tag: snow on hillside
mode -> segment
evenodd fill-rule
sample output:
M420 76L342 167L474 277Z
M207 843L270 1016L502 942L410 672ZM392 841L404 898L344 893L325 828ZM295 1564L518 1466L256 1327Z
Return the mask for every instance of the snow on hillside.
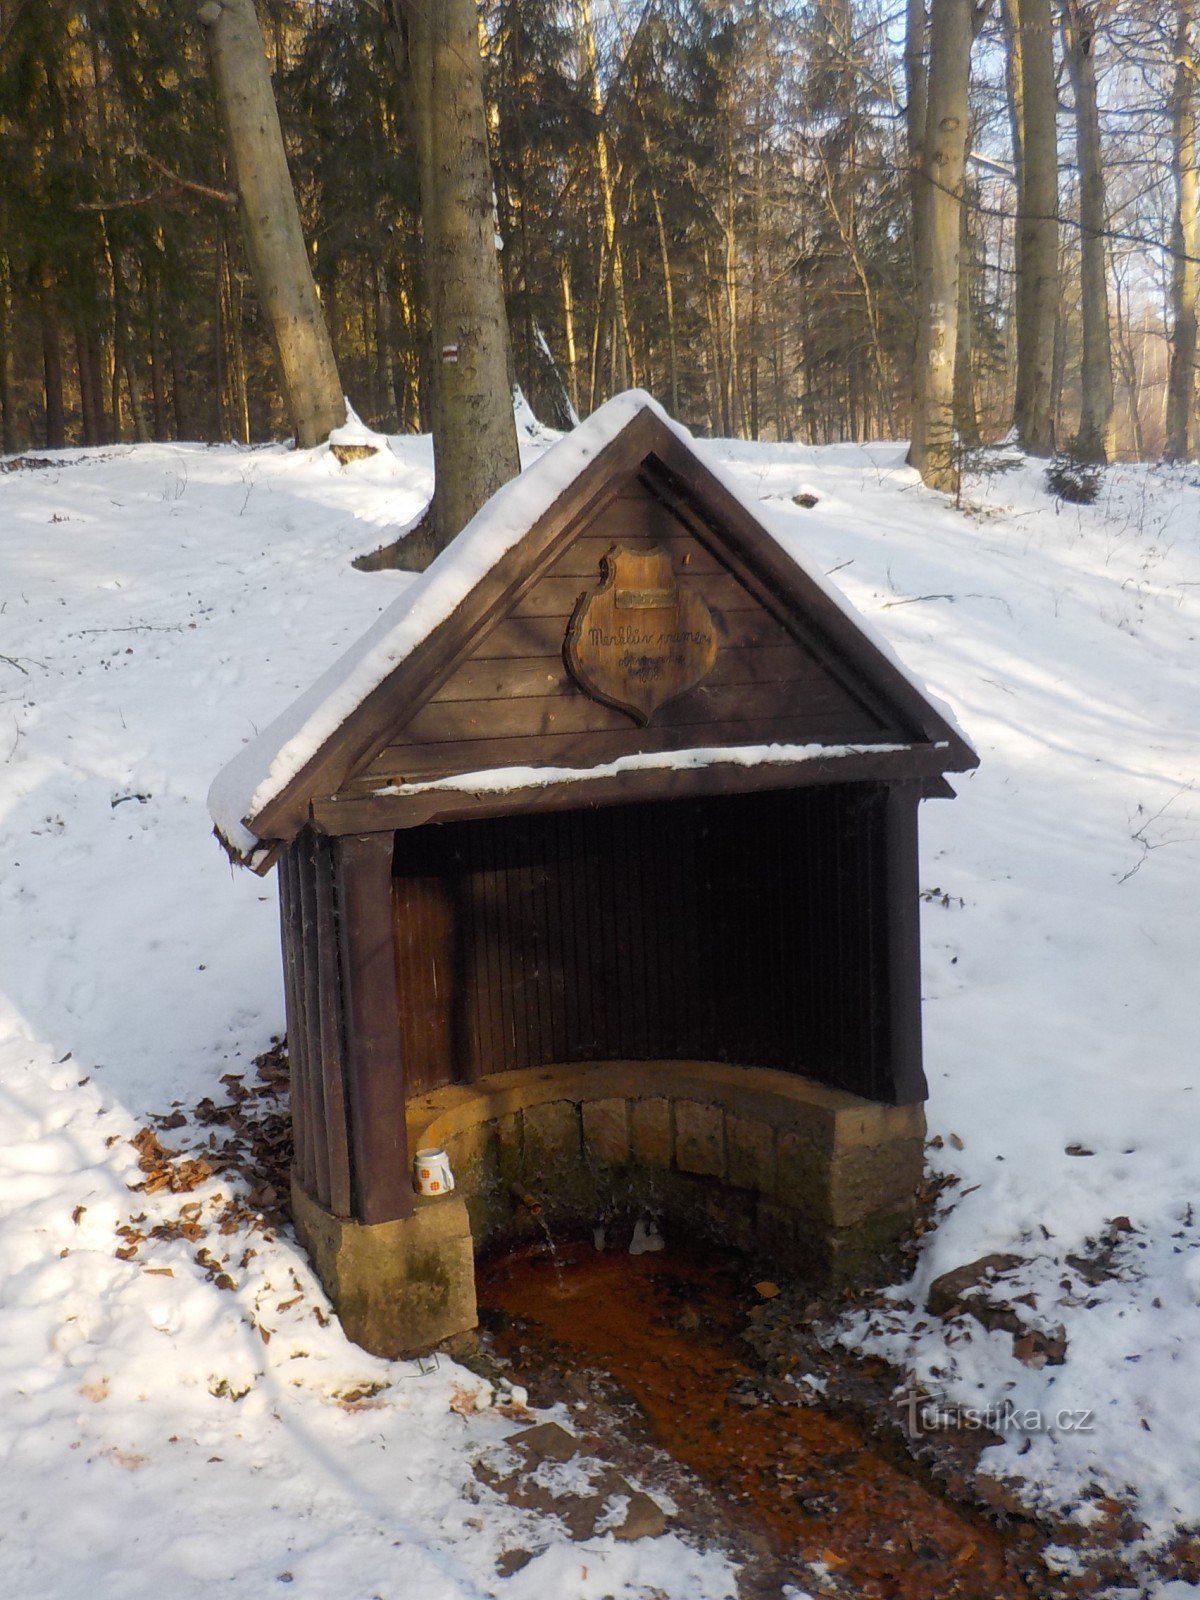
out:
M402 1596L714 1596L734 1588L727 1562L669 1535L633 1546L531 1537L545 1552L509 1579L496 1577L496 1552L531 1540L528 1514L479 1497L472 1461L514 1426L485 1383L451 1364L382 1363L347 1344L292 1239L229 1208L230 1181L212 1177L182 1198L230 1228L205 1234L208 1268L187 1236L150 1238L119 1259L120 1224L144 1233L179 1213L181 1197L130 1191L144 1176L130 1140L152 1115L222 1096L221 1075L244 1072L283 1025L274 882L232 870L212 837L203 799L213 773L369 626L410 577L349 566L418 513L431 485L428 441L403 439L378 458L341 469L328 453L164 445L57 453L44 468L0 472L0 840L0 1560L22 1600L225 1594ZM916 1272L888 1306L847 1324L844 1336L902 1361L946 1403L1094 1412L1090 1430L1014 1431L983 1460L1050 1504L1076 1506L1092 1484L1133 1495L1152 1542L1200 1514L1200 1474L1191 1401L1200 1388L1195 912L1200 856L1195 670L1200 584L1200 482L1184 470L1112 468L1095 508L1055 505L1032 468L970 484L968 515L921 489L897 445L818 449L711 442L704 452L731 472L956 713L983 759L954 802L923 807L926 1037L933 1161L962 1178ZM1024 1257L1004 1294L1030 1294L1029 1321L1067 1334L1066 1362L1037 1368L1015 1359L1011 1336L957 1320L951 1333L921 1307L934 1276L995 1249ZM1107 1265L1086 1282L1066 1258Z

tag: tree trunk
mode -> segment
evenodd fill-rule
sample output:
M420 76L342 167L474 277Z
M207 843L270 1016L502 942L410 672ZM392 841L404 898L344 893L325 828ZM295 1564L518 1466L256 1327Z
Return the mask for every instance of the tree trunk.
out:
M1080 426L1074 449L1081 460L1101 464L1109 460L1114 405L1105 236L1107 221L1093 49L1096 29L1094 8L1080 0L1064 0L1062 23L1067 63L1075 100L1076 139L1080 174L1082 353Z
M251 269L276 350L285 399L298 447L315 446L346 420L345 402L330 342L315 289L287 163L262 35L252 0L207 0L197 13L205 28Z
M927 115L928 73L926 54L928 30L925 0L906 0L906 25L904 59L906 90L905 127L913 226L912 234L915 277L919 277L919 264L916 260L917 217L925 190L921 176Z
M1164 458L1169 461L1187 460L1191 445L1197 345L1197 305L1200 294L1200 181L1197 171L1197 121L1196 88L1197 61L1195 53L1193 0L1179 0L1174 48L1176 68L1172 101L1172 169L1175 191L1175 205L1172 228L1171 317L1172 322Z
M972 0L933 0L930 16L930 61L921 194L917 211L918 319L913 392L912 441L908 459L928 486L952 493L957 489L958 471L955 456L953 404L959 299L960 221L967 138L969 69L975 21Z
M477 19L473 0L396 0L408 45L408 66L417 145L427 286L432 318L435 493L429 556L446 546L496 490L520 472L509 372L507 322L495 236L495 222Z
M9 259L4 251L0 249L0 451L6 454L15 451L15 432L11 385L11 300Z
M954 374L954 411L955 425L962 445L977 448L981 443L974 377L974 338L971 288L973 276L973 267L967 206L960 207L960 242L959 301Z
M1054 330L1058 306L1058 191L1057 102L1050 0L1004 0L1011 54L1010 89L1017 175L1016 292L1017 373L1013 420L1021 443L1034 456L1049 456L1054 448L1052 397Z
M52 269L44 263L38 274L38 293L41 325L45 432L46 448L62 448L65 444L65 413L63 389L63 366L61 344L61 332L56 280Z

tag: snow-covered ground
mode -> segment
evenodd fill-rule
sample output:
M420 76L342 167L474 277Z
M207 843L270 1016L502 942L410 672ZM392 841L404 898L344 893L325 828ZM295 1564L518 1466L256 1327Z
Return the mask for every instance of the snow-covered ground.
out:
M212 836L203 798L214 772L342 651L412 579L349 565L418 514L431 486L428 440L401 439L383 456L342 469L328 453L164 445L56 453L50 467L0 473L0 1430L0 1564L21 1600L223 1594L437 1600L650 1595L717 1600L736 1586L726 1560L677 1539L571 1544L476 1484L473 1461L513 1428L511 1404L461 1367L379 1362L346 1343L293 1240L249 1220L194 1238L128 1240L199 1203L200 1227L223 1214L231 1183L213 1177L186 1194L144 1193L132 1137L154 1115L213 1096L283 1029L274 882L232 870ZM897 445L822 448L704 444L955 711L983 758L954 801L924 807L926 1045L934 1161L962 1177L895 1304L848 1324L846 1336L906 1363L929 1392L961 1405L1093 1413L1090 1429L1015 1430L983 1459L1050 1505L1073 1506L1093 1483L1132 1497L1153 1541L1200 1515L1200 1255L1194 909L1200 874L1196 666L1200 600L1200 478L1184 470L1114 467L1094 508L1055 505L1032 467L971 483L968 515L921 489ZM996 1249L1026 1258L1004 1289L1036 1326L1066 1328L1066 1362L1035 1368L1015 1359L1011 1335L924 1314L924 1292L935 1275ZM1111 1218L1127 1218L1100 1282L1085 1284L1066 1256L1091 1259ZM495 1575L498 1550L546 1547L512 1578Z

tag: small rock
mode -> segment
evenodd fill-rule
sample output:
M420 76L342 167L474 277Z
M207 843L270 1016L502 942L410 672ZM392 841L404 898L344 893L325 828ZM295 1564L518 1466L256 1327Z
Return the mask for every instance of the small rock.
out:
M630 1541L646 1537L655 1537L666 1531L667 1519L661 1507L646 1493L636 1490L630 1494L624 1522L611 1530L617 1540Z
M809 509L815 507L818 503L818 496L810 492L800 492L793 496L793 503L802 508Z
M522 1569L533 1559L534 1552L520 1548L514 1548L500 1553L496 1560L496 1571L499 1576L506 1577L510 1576Z
M579 1441L557 1422L545 1422L508 1436L505 1442L520 1451L532 1461L550 1460L563 1462L569 1460L579 1452Z
M357 444L332 444L329 448L341 465L347 465L353 462L368 459L379 453L379 448L373 445Z
M927 1307L932 1315L942 1316L961 1302L968 1291L978 1286L989 1277L1010 1271L1022 1264L1023 1258L1016 1254L996 1252L986 1255L941 1275L930 1285L927 1297Z
M765 1300L774 1298L781 1293L779 1285L769 1280L764 1280L753 1286L760 1297Z
M1013 1353L1016 1358L1034 1369L1039 1369L1047 1365L1064 1365L1067 1346L1065 1329L1060 1326L1050 1331L1031 1329L1013 1338Z

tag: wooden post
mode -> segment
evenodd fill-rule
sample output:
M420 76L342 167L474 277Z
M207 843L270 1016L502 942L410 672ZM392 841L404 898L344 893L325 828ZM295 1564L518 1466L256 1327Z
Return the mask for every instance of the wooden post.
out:
M414 1208L405 1122L405 1076L400 1054L396 968L392 911L392 836L391 832L344 836L335 841L334 867L337 886L340 961L344 1011L346 1068L355 1219L370 1225L410 1216Z
M919 783L905 782L888 786L885 821L888 982L888 1029L891 1081L883 1094L898 1105L925 1101L928 1091L922 1063L921 985L919 905L918 814L921 787Z

